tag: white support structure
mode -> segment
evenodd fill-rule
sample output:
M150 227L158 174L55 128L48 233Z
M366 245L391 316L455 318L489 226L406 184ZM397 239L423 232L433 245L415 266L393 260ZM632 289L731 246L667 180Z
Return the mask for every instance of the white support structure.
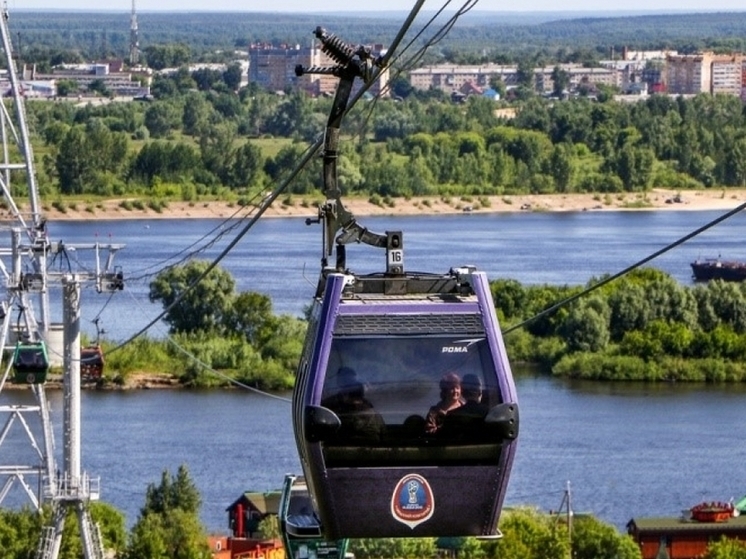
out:
M53 510L53 524L43 528L35 555L40 559L57 559L67 511L72 508L76 511L86 559L103 559L105 555L100 532L90 515L89 503L100 497L100 483L82 470L81 441L80 308L81 283L93 282L98 293L111 293L124 288L122 272L113 266L114 255L124 245L98 245L66 247L63 242L50 244L40 207L33 158L26 119L23 91L17 75L8 25L9 13L5 2L0 17L0 38L11 88L11 103L0 103L0 136L2 143L0 154L0 195L11 212L14 223L5 231L10 234L7 244L2 243L4 230L0 230L0 281L5 283L5 299L0 301L0 405L0 506L17 486L37 510L49 502ZM6 389L13 378L13 356L4 363L4 356L12 352L20 341L50 345L49 283L61 284L63 292L64 339L60 351L63 355L63 458L61 471L55 460L54 429L43 383L25 385L34 395L37 404L11 403L17 395L26 396L27 391ZM66 248L95 250L95 272L57 274L47 271L47 258ZM12 452L2 446L12 440L18 448L19 433L28 441L29 463L17 463ZM25 178L28 201L22 205L13 200L13 177ZM104 265L100 254L103 250L108 252ZM26 205L31 209L27 212L21 211ZM38 306L32 303L32 297L38 301Z

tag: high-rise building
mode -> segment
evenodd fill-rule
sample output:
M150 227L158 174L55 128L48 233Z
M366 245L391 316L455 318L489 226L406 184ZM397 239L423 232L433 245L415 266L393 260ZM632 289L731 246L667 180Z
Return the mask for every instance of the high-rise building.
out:
M301 89L314 96L334 94L339 79L333 75L306 73L299 77L296 73L296 67L301 66L305 68L318 67L331 67L336 64L319 46L313 45L309 47L282 45L277 46L263 43L251 45L249 49L249 71L248 78L250 83L255 83L271 91L283 91L288 88ZM369 89L371 94L376 95L380 93L387 94L389 74L388 70L383 70L374 84ZM372 45L370 54L374 59L386 53L383 45ZM353 95L362 85L362 80L355 80Z
M689 55L671 55L666 58L666 89L668 93L673 94L723 93L740 96L743 86L743 77L742 79L744 55L740 54L726 55L718 55L711 52Z

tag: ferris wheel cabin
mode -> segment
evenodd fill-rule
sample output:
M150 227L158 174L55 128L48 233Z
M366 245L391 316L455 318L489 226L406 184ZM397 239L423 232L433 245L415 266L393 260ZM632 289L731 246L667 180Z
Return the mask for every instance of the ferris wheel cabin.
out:
M443 275L417 274L358 276L347 273L329 273L321 283L311 309L308 333L297 374L293 405L294 428L301 461L327 539L352 538L460 536L498 536L497 523L506 491L518 434L518 408L514 384L486 275L468 266ZM445 379L459 383L463 396L478 391L478 403L462 414L444 414L432 426L432 409L441 399Z

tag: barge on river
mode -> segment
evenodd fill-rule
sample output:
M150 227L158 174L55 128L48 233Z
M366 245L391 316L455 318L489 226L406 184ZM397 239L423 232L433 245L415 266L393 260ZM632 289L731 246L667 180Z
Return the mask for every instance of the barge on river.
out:
M738 282L746 280L746 261L724 261L719 259L713 259L697 260L691 263L694 279L697 281L707 281L717 279L728 281Z

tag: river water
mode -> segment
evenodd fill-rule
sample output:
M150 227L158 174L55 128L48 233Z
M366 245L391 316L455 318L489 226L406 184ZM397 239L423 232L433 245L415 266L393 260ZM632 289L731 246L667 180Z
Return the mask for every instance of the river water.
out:
M558 509L569 481L575 511L590 512L621 529L633 517L673 515L703 500L726 500L746 495L743 465L746 461L746 422L742 421L745 387L621 384L565 381L524 373L516 377L522 428L506 505L535 505L544 510ZM162 471L186 464L203 497L202 519L211 532L226 531L226 508L244 492L278 489L285 473L299 471L288 401L238 389L227 391L190 391L84 392L82 406L83 469L101 478L102 499L125 511L129 526L136 520L148 483L159 483ZM621 270L719 216L719 212L591 212L567 214L532 213L365 219L362 223L374 231L404 230L406 266L410 270L444 271L456 264L475 263L491 277L510 277L525 283L583 284L592 277ZM50 223L50 235L71 244L100 241L127 244L116 256L128 280L125 290L110 298L85 289L82 300L84 321L101 315L108 336L122 340L151 320L161 309L147 301L147 276L221 223L215 220L153 221ZM220 264L234 275L239 289L262 291L272 296L276 312L300 315L314 288L320 254L318 229L308 229L299 218L262 219ZM746 222L740 214L650 263L690 285L690 262L699 257L743 258ZM348 265L357 271L377 271L385 264L383 255L368 247L354 245L348 252ZM0 464L28 463L30 448L19 434L12 431L0 451ZM61 392L49 392L58 445L61 449ZM3 391L0 404L30 403L29 391ZM219 242L204 253L208 259L221 250Z
M630 212L507 213L361 218L360 223L372 231L403 230L407 270L446 273L451 267L472 264L485 271L490 279L511 278L526 284L584 284L593 277L618 272L656 252L721 215L725 212L644 211ZM94 319L98 318L109 339L124 340L158 316L163 307L148 300L148 285L158 271L192 253L209 260L216 258L237 236L244 223L215 220L160 220L57 222L49 223L50 238L70 244L89 245L96 242L126 245L115 256L114 263L122 266L126 288L113 296L96 293L92 284L83 286L81 324L85 332L95 334ZM260 219L219 263L235 277L238 291L251 290L271 295L275 312L300 316L313 293L320 269L321 241L319 226L306 226L303 218L270 218ZM690 262L704 257L746 258L746 216L740 213L647 264L664 270L683 283L692 284ZM347 267L359 273L385 270L385 251L362 245L348 247ZM59 270L94 269L93 251L68 251L69 257L56 259L52 267ZM52 319L61 319L61 304L52 305ZM166 330L161 326L148 332L155 337L162 336Z

